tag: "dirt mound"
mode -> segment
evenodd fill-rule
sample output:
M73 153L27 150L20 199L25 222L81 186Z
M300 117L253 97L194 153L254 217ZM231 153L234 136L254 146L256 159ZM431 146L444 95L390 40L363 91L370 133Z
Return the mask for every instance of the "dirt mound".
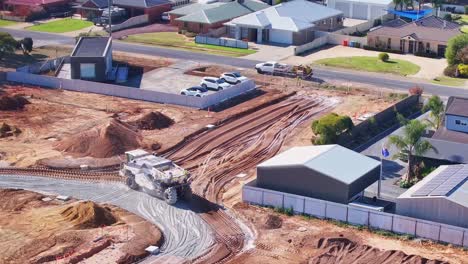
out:
M70 206L62 210L60 213L66 220L70 222L76 227L82 229L95 228L103 226L108 226L113 224L117 222L116 218L111 212L111 211L91 201L87 201L83 202L77 202Z
M0 204L0 211L20 211L24 208L30 206L35 206L41 202L41 200L44 196L40 194L31 192L25 190L19 189L0 189L0 197L2 197L2 201Z
M151 112L147 114L146 114L139 119L130 123L135 126L136 126L140 129L145 130L150 130L167 128L174 124L174 120L173 120L167 116L159 112Z
M18 95L13 95L15 96L4 96L0 97L0 110L18 110L23 109L26 104L30 104L30 102L22 96Z
M108 158L122 154L126 151L138 148L140 147L140 138L139 134L127 125L116 120L112 119L106 124L83 132L72 136L59 142L55 147L57 150L75 154L97 158Z
M367 245L361 245L346 238L339 237L337 238L323 238L319 239L317 247L319 248L319 254L309 260L308 264L324 264L347 263L369 263L392 264L417 264L421 263L432 264L438 264L447 263L447 262L436 260L431 260L415 255L408 255L401 251L395 250L380 250Z
M279 216L275 215L273 215L269 214L266 218L266 220L264 226L267 229L276 229L281 228L283 222L281 218Z

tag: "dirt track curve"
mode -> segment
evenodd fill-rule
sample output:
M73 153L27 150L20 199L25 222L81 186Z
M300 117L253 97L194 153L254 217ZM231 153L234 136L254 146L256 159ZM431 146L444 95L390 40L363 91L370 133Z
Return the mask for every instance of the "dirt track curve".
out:
M238 174L247 172L263 161L277 154L283 144L294 128L309 121L315 116L323 113L336 104L336 100L322 97L308 97L294 96L281 102L266 107L221 126L215 129L207 131L193 138L189 141L162 154L191 171L193 180L192 187L196 194L214 204L222 204L222 196L226 188ZM212 227L216 235L214 239L218 242L207 255L201 257L195 262L220 263L229 260L242 250L244 242L244 234L234 219L218 208L214 210L209 210L201 215Z

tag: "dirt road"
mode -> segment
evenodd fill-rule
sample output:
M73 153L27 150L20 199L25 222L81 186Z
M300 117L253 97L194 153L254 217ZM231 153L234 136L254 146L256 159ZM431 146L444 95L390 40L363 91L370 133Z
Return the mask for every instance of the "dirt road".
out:
M294 96L278 103L269 106L203 133L193 138L189 141L163 154L191 171L193 180L192 188L201 198L197 205L199 210L204 211L200 215L214 230L216 243L207 255L201 257L197 261L211 263L223 262L231 258L241 251L244 245L244 233L237 222L213 203L222 204L222 194L229 184L235 179L238 174L251 170L259 163L277 154L286 138L296 127L327 111L339 101L334 98ZM200 205L204 197L206 206Z

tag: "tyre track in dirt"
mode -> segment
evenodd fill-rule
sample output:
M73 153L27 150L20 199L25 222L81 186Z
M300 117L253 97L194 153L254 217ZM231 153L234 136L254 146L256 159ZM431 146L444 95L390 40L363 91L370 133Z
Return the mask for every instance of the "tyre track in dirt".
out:
M295 128L309 121L314 117L325 112L338 102L332 98L293 96L281 102L266 107L225 124L217 128L200 134L179 146L162 154L191 171L192 175L192 188L197 197L192 204L202 217L212 228L217 243L204 255L194 260L197 263L222 263L230 259L242 250L245 238L244 233L235 220L216 204L222 204L222 196L224 191L238 174L251 170L259 163L277 154L287 138Z

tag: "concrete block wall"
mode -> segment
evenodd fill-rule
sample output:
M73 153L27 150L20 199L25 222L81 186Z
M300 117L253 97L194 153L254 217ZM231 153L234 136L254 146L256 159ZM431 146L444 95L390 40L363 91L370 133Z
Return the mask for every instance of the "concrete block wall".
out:
M288 208L292 208L296 214L305 214L320 218L334 219L352 224L366 226L373 228L385 230L397 233L410 235L461 246L468 247L468 229L420 219L382 212L374 211L355 207L312 198L275 191L255 187L253 183L247 183L242 190L242 199L244 202L268 206Z

